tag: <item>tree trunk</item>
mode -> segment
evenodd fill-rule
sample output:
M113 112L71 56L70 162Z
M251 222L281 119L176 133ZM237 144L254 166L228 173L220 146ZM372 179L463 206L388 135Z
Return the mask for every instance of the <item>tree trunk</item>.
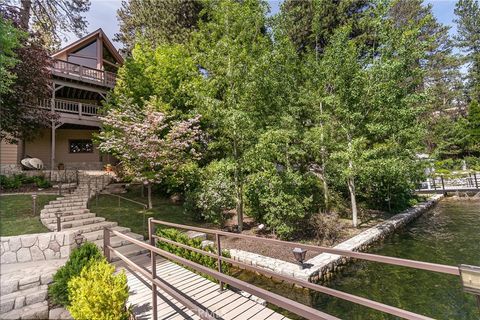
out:
M20 27L26 31L30 30L29 29L29 23L31 15L31 10L32 0L21 0L20 19Z
M355 185L354 178L351 174L348 179L348 186L350 195L352 212L352 217L353 227L357 227L358 224L357 219L357 209L356 198ZM352 168L352 161L349 162L349 167Z
M148 202L148 209L152 209L153 205L152 207L151 189L151 183L149 182L147 186L147 190Z
M241 182L240 173L237 145L235 140L233 144L234 146L234 154L235 164L234 179L236 198L236 207L237 219L238 231L241 232L243 231L243 186Z

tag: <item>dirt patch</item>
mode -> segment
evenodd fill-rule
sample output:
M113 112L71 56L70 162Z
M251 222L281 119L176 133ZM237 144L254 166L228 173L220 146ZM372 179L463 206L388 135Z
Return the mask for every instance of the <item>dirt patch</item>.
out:
M245 217L244 222L244 230L242 234L256 237L256 239L242 239L231 237L222 237L222 244L223 248L242 250L289 262L296 263L292 253L293 248L283 245L276 245L264 242L261 238L276 238L271 234L259 233L258 226L250 217ZM369 219L361 223L358 228L352 228L350 220L344 219L339 220L344 226L338 238L333 242L320 242L315 239L303 239L296 241L302 243L328 247L332 247L366 230L387 219L383 213L379 212L371 212ZM306 258L307 260L312 258L319 254L318 252L307 251ZM227 225L226 229L230 231L235 228L234 221L232 218Z

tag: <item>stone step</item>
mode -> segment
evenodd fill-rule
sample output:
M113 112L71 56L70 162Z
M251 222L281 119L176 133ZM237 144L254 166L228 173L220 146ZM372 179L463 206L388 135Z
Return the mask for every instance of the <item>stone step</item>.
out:
M129 244L117 248L116 250L120 251L118 252L120 253L126 257L131 257L139 255L148 252L148 250L134 244ZM112 251L111 256L111 262L120 260L120 258L115 255Z
M67 215L61 217L60 220L61 222L65 222L90 218L94 218L96 215L93 213L85 213L81 214ZM55 224L58 222L57 221L56 217L51 217L47 218L42 218L42 222L45 224Z
M69 198L65 199L66 198L61 199L53 200L49 202L49 205L62 204L69 204L74 203L81 202L85 201L81 198L77 197L73 198Z
M76 229L79 227L104 222L106 219L102 217L92 217L94 218L89 218L77 220L70 221L66 222L62 222L61 225L62 230L69 229ZM56 226L56 225L57 224L53 225Z
M71 210L63 211L59 211L61 212L61 216L65 216L78 215L83 214L90 213L90 210L85 208L80 209ZM42 219L45 218L56 218L55 212L56 213L57 211L52 212L50 211L43 211L45 212L41 212L40 216Z
M82 234L100 230L103 230L104 227L114 227L118 225L118 223L117 222L103 221L105 222L101 222L90 224L85 225L73 228L71 228L82 232Z
M48 313L48 301L45 301L29 305L19 309L15 309L1 315L1 319L5 320L16 319L48 319L49 314Z
M101 230L91 232L83 233L83 236L89 241L93 242L97 240L103 239L103 229ZM118 226L116 226L110 229L117 231L121 233L127 233L131 231L130 228Z
M115 248L128 245L132 243L131 242L127 240L117 236L112 236L110 239L110 245ZM128 232L124 234L138 240L144 241L142 240L144 240L142 235L131 232ZM102 237L102 239L94 241L95 244L101 249L103 249L104 240Z
M84 207L86 204L86 202L82 200L83 201L78 201L67 203L61 203L51 204L51 203L44 206L44 209L50 209L54 210L66 208L73 208Z
M0 300L0 314L3 314L15 309L19 309L37 303L47 300L47 294L48 285L42 285L40 286L34 287L27 289L14 292L3 296Z
M43 212L49 212L54 213L60 211L60 212L76 210L81 209L87 209L87 206L85 202L84 204L80 205L64 207L50 208L45 208L40 211Z

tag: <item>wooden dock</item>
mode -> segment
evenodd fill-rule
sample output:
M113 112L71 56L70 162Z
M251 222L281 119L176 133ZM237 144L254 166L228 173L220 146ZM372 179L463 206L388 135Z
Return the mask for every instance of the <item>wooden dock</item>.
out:
M219 291L219 285L199 275L172 262L157 256L157 277L163 280L196 302L199 308L209 315L219 319L233 319L238 320L255 319L282 320L288 318L258 303L230 290ZM122 261L114 263L118 270L125 269L130 289L129 303L133 305L133 310L138 320L147 320L152 319L152 294L150 281L140 275L132 273ZM158 319L201 319L198 316L163 291L158 288L157 293ZM150 259L146 254L130 258L138 265L150 270Z

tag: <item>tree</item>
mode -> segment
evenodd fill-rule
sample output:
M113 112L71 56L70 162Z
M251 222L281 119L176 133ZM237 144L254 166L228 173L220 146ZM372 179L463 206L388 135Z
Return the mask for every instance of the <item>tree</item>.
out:
M477 101L473 100L470 104L468 110L468 114L466 118L467 122L466 127L467 142L469 151L472 155L480 156L480 105Z
M322 53L329 43L330 39L337 28L346 25L352 26L350 35L353 39L363 34L362 28L366 27L359 22L367 10L372 5L373 1L369 0L310 0L306 1L286 0L281 4L281 11L284 16L282 26L293 42L298 52L316 51Z
M16 55L15 50L20 47L22 40L26 35L16 28L15 28L11 22L5 19L2 12L0 16L0 46L2 49L0 52L0 97L10 91L10 87L15 79L15 74L10 71L19 61ZM0 105L3 105L2 101L0 99Z
M50 121L56 118L48 112L37 107L39 102L50 97L50 89L49 85L50 73L48 69L50 63L50 59L40 40L32 34L21 39L21 46L15 49L14 52L19 62L8 71L16 77L13 83L12 83L8 92L0 93L0 122L2 130L0 134L0 139L7 138L13 142L23 139L27 139L31 138L38 128L50 124ZM8 18L18 30L18 20L14 14Z
M151 184L161 182L182 171L182 168L189 165L200 157L196 143L200 140L199 116L187 120L179 121L170 120L164 113L158 111L158 103L151 101L142 110L135 106L130 107L124 106L120 110L114 109L110 110L101 120L108 129L101 132L97 137L99 144L99 150L112 154L118 158L123 166L124 172L134 180L148 183L148 207L152 209L151 190Z
M196 87L206 94L198 97L199 111L207 119L206 129L210 136L210 152L218 156L231 159L234 164L234 176L236 207L238 222L238 230L242 231L243 227L245 168L245 151L255 143L255 138L264 120L257 112L263 110L264 105L254 100L260 96L257 86L262 84L258 80L258 72L256 68L262 60L262 54L268 50L271 42L265 32L267 5L263 2L252 0L240 2L222 0L209 3L203 12L204 20L199 22L199 31L193 34L192 44L195 54L194 58L196 62L204 71L205 76L202 82Z
M480 6L478 0L459 0L456 4L455 11L454 11L458 18L454 21L457 23L457 34L455 38L456 44L465 53L465 60L468 64L469 68L468 75L468 79L470 99L480 101Z
M18 9L19 13L19 26L24 30L29 30L37 32L47 46L52 49L57 48L62 39L66 39L67 32L72 32L79 37L83 35L87 26L87 22L85 18L82 14L88 11L90 7L90 0L57 0L53 1L33 0L24 0L18 1L10 0L6 0L7 6Z
M158 45L162 45L174 43L186 43L192 31L196 29L202 5L201 1L197 0L122 0L122 7L117 11L120 27L120 31L115 36L115 40L122 42L124 46L122 50L126 53L130 53L139 40L145 41L154 47Z

